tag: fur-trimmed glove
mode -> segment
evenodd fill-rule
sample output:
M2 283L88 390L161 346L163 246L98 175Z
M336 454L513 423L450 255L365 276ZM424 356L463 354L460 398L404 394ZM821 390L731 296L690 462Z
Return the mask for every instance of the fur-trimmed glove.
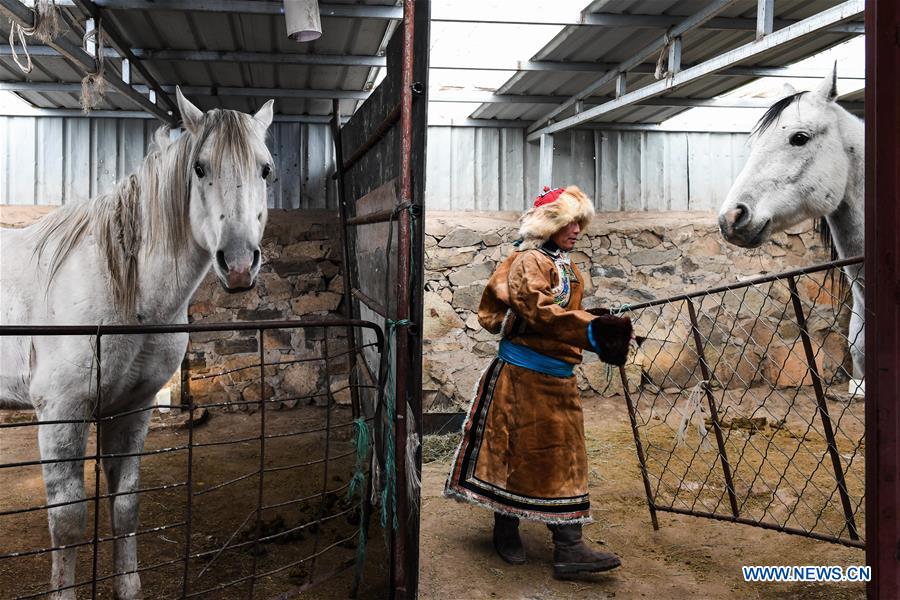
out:
M629 317L617 317L609 315L602 315L592 320L589 324L591 335L596 346L595 350L602 361L613 365L620 366L624 365L627 359L632 332L632 325Z

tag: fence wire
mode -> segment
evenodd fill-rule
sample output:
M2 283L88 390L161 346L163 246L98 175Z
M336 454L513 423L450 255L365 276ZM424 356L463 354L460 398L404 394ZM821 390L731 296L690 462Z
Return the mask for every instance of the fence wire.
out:
M854 382L851 347L864 341L848 338L852 314L862 318L863 306L854 306L853 295L863 298L862 258L843 260L687 295L621 308L620 312L631 316L641 346L619 372L625 393L652 520L657 527L656 511L667 511L743 523L857 547L864 547L864 398Z
M154 413L156 405L112 413L103 410L103 361L97 359L93 369L96 397L89 417L81 419L41 421L29 415L10 411L0 423L0 486L9 502L0 503L0 589L3 597L37 598L74 588L79 597L109 596L113 578L139 572L145 597L188 598L251 598L287 594L292 597L353 567L364 554L359 541L368 526L370 479L368 459L356 460L361 451L353 439L355 429L370 428L381 390L381 374L347 373L349 357L368 347L381 356L384 346L383 331L372 323L342 319L143 327L0 327L0 335L90 335L99 359L103 342L113 336L155 333L234 331L257 338L259 352L232 369L208 367L198 374L186 360L182 367L182 402L165 415ZM97 431L121 418L152 412L150 432L141 452L106 452L98 442ZM44 501L41 469L54 463L77 463L86 476L85 494L63 502ZM39 456L37 435L42 428L89 427L87 450L46 459ZM88 510L88 527L70 543L53 546L47 527L49 510L84 504ZM131 491L110 491L100 473L104 462L140 456L141 486ZM124 496L140 497L140 524L135 531L113 534L109 521L110 500ZM48 586L51 553L68 548L78 548L75 584L60 588ZM304 395L288 395L268 384L278 372L295 365L310 365ZM138 568L129 570L115 569L112 544L127 538L137 539ZM305 330L306 348L273 350L267 336L287 329ZM369 329L372 342L349 348L345 334L349 327ZM224 389L236 383L249 382L241 394L206 393L211 389ZM357 586L359 574L339 583L349 597ZM354 475L366 478L362 489L353 490ZM334 373L346 375L347 384L333 385ZM278 412L279 407L300 405L301 409ZM355 472L360 464L367 466L362 476ZM204 385L192 393L191 383Z

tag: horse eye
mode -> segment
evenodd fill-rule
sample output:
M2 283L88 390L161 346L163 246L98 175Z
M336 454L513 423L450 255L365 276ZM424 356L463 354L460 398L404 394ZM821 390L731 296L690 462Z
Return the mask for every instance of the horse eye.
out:
M196 162L193 168L195 173L198 177L199 178L203 178L205 175L205 170L203 166L198 162Z
M789 139L790 144L793 146L802 146L806 144L810 140L810 136L805 133L799 132L793 134Z
M262 177L263 179L267 179L271 173L271 166L267 164L263 166L262 171Z

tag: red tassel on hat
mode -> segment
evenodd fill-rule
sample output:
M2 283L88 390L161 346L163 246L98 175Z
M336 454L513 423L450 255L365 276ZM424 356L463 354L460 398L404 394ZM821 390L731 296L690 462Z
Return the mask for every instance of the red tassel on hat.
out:
M548 186L544 186L543 191L535 200L534 205L535 208L554 202L564 192L563 188L552 189Z

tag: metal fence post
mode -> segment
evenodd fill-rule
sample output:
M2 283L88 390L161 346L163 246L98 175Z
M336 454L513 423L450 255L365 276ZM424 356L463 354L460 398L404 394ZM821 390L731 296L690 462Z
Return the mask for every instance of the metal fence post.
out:
M787 277L793 306L800 332L800 336L804 349L810 375L817 400L818 410L822 423L835 476L849 534L852 540L859 539L838 450L836 444L831 420L815 359L804 313L794 277Z
M686 301L691 322L691 326L703 380L702 384L707 398L710 411L710 417L716 437L719 455L733 516L738 518L739 510L732 478L731 470L714 399L708 383L711 377L710 370L706 360L694 305L692 299L688 298Z

